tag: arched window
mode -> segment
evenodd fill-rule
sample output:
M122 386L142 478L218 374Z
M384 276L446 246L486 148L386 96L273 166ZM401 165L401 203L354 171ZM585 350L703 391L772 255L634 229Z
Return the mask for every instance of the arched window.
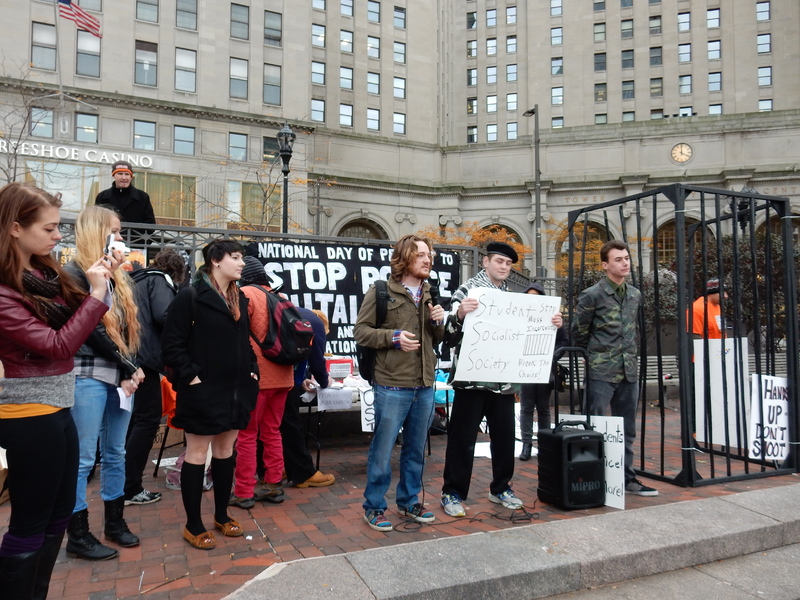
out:
M595 223L589 222L585 225L581 221L573 226L572 240L575 245L573 249L573 268L577 271L583 267L589 271L589 278L593 281L602 273L599 256L600 247L610 239L605 228ZM558 236L556 243L556 274L560 277L566 277L569 272L569 253L570 243L569 232L565 229ZM581 259L581 252L586 251L585 261Z
M677 256L677 245L676 224L674 220L666 223L659 227L657 231L655 240L656 250L653 254L654 268L659 267L674 270L674 263ZM690 226L699 222L695 219L686 218L686 229L688 230ZM714 236L712 232L708 231L707 243L713 243ZM686 239L687 245L689 241L687 233Z
M800 216L796 215L792 215L791 221L792 227L792 236L793 242L796 246L800 241ZM769 222L772 235L781 235L781 220L775 216L773 211ZM767 223L765 220L757 229L757 235L763 234L766 229Z
M366 219L359 219L350 222L340 229L338 236L342 237L372 239L387 240L389 238L385 230L378 224Z

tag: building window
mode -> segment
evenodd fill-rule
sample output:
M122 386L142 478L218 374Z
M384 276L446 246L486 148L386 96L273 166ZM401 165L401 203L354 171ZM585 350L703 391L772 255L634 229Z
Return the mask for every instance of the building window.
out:
M367 108L367 130L380 131L380 109L371 109Z
M622 81L622 99L624 100L631 99L635 99L635 95L634 80L629 80L627 81Z
M607 99L607 83L595 83L594 86L594 98L595 102L605 102Z
M551 28L550 33L551 45L554 46L562 45L563 41L563 30L560 26L555 28Z
M679 78L679 94L692 94L692 75L680 75Z
M622 113L622 121L625 122L631 122L635 121L635 112L633 111L626 111Z
M177 0L176 9L176 27L196 31L197 29L197 0Z
M551 75L563 75L563 57L555 57L551 59Z
M398 63L405 64L406 60L406 44L401 42L397 42L395 41L393 45L394 49L393 56L394 62Z
M376 23L380 23L380 3L376 1L372 0L368 0L367 5L367 13L368 21Z
M517 21L517 6L511 6L506 8L506 24L515 24Z
M486 83L491 85L497 83L497 66L491 66L486 68Z
M759 87L766 87L772 85L772 69L771 65L766 67L758 67L758 83Z
M319 10L326 10L326 0L312 0L312 8Z
M550 0L550 12L551 16L558 16L562 15L563 9L563 0Z
M399 77L393 77L393 94L395 98L402 99L406 99L406 79Z
M620 0L620 4L621 8L629 8L633 6L633 0Z
M264 11L264 44L274 46L280 47L282 43L282 14L270 11Z
M176 61L175 72L175 89L181 91L192 92L196 92L196 52L192 50L176 48L175 61Z
M158 21L158 0L136 0L136 19L139 20L157 23Z
M477 68L471 68L467 70L467 86L477 86Z
M467 28L469 30L477 28L477 12L469 12L466 14Z
M603 0L594 0L593 3L593 9L595 12L604 11L605 9L605 1Z
M263 103L274 105L281 105L281 66L264 63L264 70L263 97Z
M75 132L75 141L96 144L98 141L98 125L99 119L98 115L76 113Z
M248 61L236 58L230 58L229 94L231 98L247 99L248 95Z
M497 95L490 95L486 97L486 109L487 113L497 113Z
M487 142L494 142L498 140L497 131L497 124L487 124L486 129Z
M477 126L467 126L467 143L477 143Z
M656 98L663 97L663 79L659 77L660 78L650 78L650 98Z
M311 120L318 122L325 122L325 100L313 99L311 101Z
M551 90L551 105L559 105L563 104L563 87L552 87Z
M176 126L174 128L173 152L177 154L190 155L194 155L195 151L195 129L192 127Z
M687 106L685 107L680 107L678 112L678 116L681 117L689 117L693 116L693 110L691 106Z
M134 120L133 135L133 148L148 151L155 151L156 133L156 124L153 122Z
M709 41L707 46L708 58L710 60L721 60L721 40L712 40L714 41Z
M517 64L507 64L506 67L506 81L510 82L517 81Z
M340 104L340 115L339 117L340 125L346 127L353 127L353 106L349 104Z
M470 58L477 57L477 40L467 40L467 57Z
M36 68L50 70L56 70L56 28L52 25L37 23L33 23L32 36L31 59L32 66Z
M380 58L380 38L371 36L368 36L367 41L367 53L368 57L375 58Z
M490 9L486 11L486 24L487 28L490 27L496 27L497 23L497 18L496 9Z
M340 30L340 51L347 53L353 53L353 32L345 30Z
M595 117L595 123L596 125L607 124L607 114L596 114Z
M507 36L506 41L506 52L510 54L512 53L516 53L517 49L517 36Z
M758 112L767 112L772 111L773 105L773 101L770 99L763 100L759 100L758 105Z
M771 52L771 34L761 34L757 36L757 50L759 54L765 54ZM711 44L711 42L708 43Z
M652 47L649 49L650 59L650 66L659 66L663 64L662 47Z
M53 125L54 116L53 111L39 108L31 108L30 113L30 135L38 137L52 138L54 130Z
M135 66L134 83L141 85L157 86L157 44L136 40L135 45Z
M340 0L340 11L342 16L348 16L352 17L354 13L353 8L353 0Z
M633 20L622 20L621 23L621 38L624 39L628 38L632 38L634 33L633 26Z
M395 134L406 135L406 115L403 113L393 113L393 131Z
M367 72L367 92L371 94L380 95L380 73L372 72ZM352 70L351 73L352 76Z
M353 88L353 69L348 67L340 67L340 88L352 90Z
M78 30L77 39L76 74L87 76L96 77L100 77L100 39L89 32Z
M664 119L663 111L663 109L651 109L650 118L652 120Z
M606 23L596 23L593 25L594 39L595 42L601 42L606 40Z
M691 62L691 44L678 44L678 62L680 63Z
M229 133L229 144L228 155L232 160L243 161L247 161L247 135L236 133Z
M757 21L767 21L771 19L770 12L770 1L765 1L761 2L756 2L756 17Z
M271 163L276 161L279 155L279 149L277 141L275 137L271 135L262 137L263 142L262 147L262 162L267 163Z
M553 117L551 120L551 128L555 129L564 127L564 118L562 117Z
M488 38L486 41L486 52L489 56L497 54L497 42L496 38Z
M312 46L319 47L325 47L325 40L326 30L325 26L316 24L312 24Z
M691 27L691 14L687 12L685 13L679 13L678 16L677 23L678 31L681 32L690 31Z
M81 0L78 3L80 7L88 11L101 12L102 10L102 0Z
M621 53L621 67L624 69L630 69L634 68L634 50L623 50Z
M722 104L711 104L713 105L709 105L709 115L719 115L723 114L722 108Z
M661 20L661 16L651 16L649 19L649 31L650 35L657 35L661 34L662 30Z
M518 136L518 126L517 122L510 122L506 124L506 134L507 140L516 140Z
M321 85L325 85L325 74L326 68L325 63L318 62L312 61L311 66L311 80L313 84Z
M406 9L402 7L395 6L394 9L393 18L394 26L395 28L404 29L406 28Z
M247 6L236 4L231 4L230 19L230 37L238 39L249 40L249 7Z
M720 28L720 9L707 9L707 28Z
M713 72L708 74L708 91L712 92L716 92L721 91L721 72Z
M477 114L477 97L468 97L467 100L467 115Z
M595 53L594 56L594 72L601 72L606 71L606 53Z

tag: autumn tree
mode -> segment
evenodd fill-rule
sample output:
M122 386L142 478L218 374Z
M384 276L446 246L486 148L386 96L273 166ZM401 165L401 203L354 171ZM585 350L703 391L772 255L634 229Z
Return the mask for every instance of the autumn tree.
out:
M531 247L523 244L515 233L502 226L497 224L486 227L480 227L477 221L466 221L457 227L427 227L420 231L419 235L426 237L434 244L465 246L470 246L484 249L489 242L498 241L508 243L520 255L520 264L524 261L526 255L532 253Z

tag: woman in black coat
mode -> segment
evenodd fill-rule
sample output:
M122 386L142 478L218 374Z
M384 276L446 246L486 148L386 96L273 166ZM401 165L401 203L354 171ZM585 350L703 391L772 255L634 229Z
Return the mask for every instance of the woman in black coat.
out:
M165 364L172 370L171 380L176 390L176 413L171 423L186 432L187 450L181 473L181 490L187 521L183 534L188 543L199 549L211 549L217 544L214 535L203 526L200 511L206 456L210 445L212 453L211 472L214 483L215 527L227 536L234 537L243 535L242 526L227 514L234 469L233 446L239 430L246 427L258 393L258 366L249 339L249 323L246 298L235 286L244 265L242 247L232 240L214 240L203 249L204 264L199 270L196 282L181 291L169 307L162 337L162 353Z

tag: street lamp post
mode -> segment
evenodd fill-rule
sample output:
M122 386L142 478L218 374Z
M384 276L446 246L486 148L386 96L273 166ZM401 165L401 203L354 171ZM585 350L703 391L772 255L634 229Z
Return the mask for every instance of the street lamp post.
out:
M282 233L288 233L288 185L289 163L292 157L293 151L293 145L297 136L285 122L282 128L277 135L277 139L280 156L283 164L282 171L284 177L283 186L283 196Z
M542 262L541 208L540 154L539 149L539 120L538 103L534 107L524 112L522 116L529 117L534 116L534 176L535 180L534 187L534 211L535 257L535 272L538 277L544 277L544 272Z

